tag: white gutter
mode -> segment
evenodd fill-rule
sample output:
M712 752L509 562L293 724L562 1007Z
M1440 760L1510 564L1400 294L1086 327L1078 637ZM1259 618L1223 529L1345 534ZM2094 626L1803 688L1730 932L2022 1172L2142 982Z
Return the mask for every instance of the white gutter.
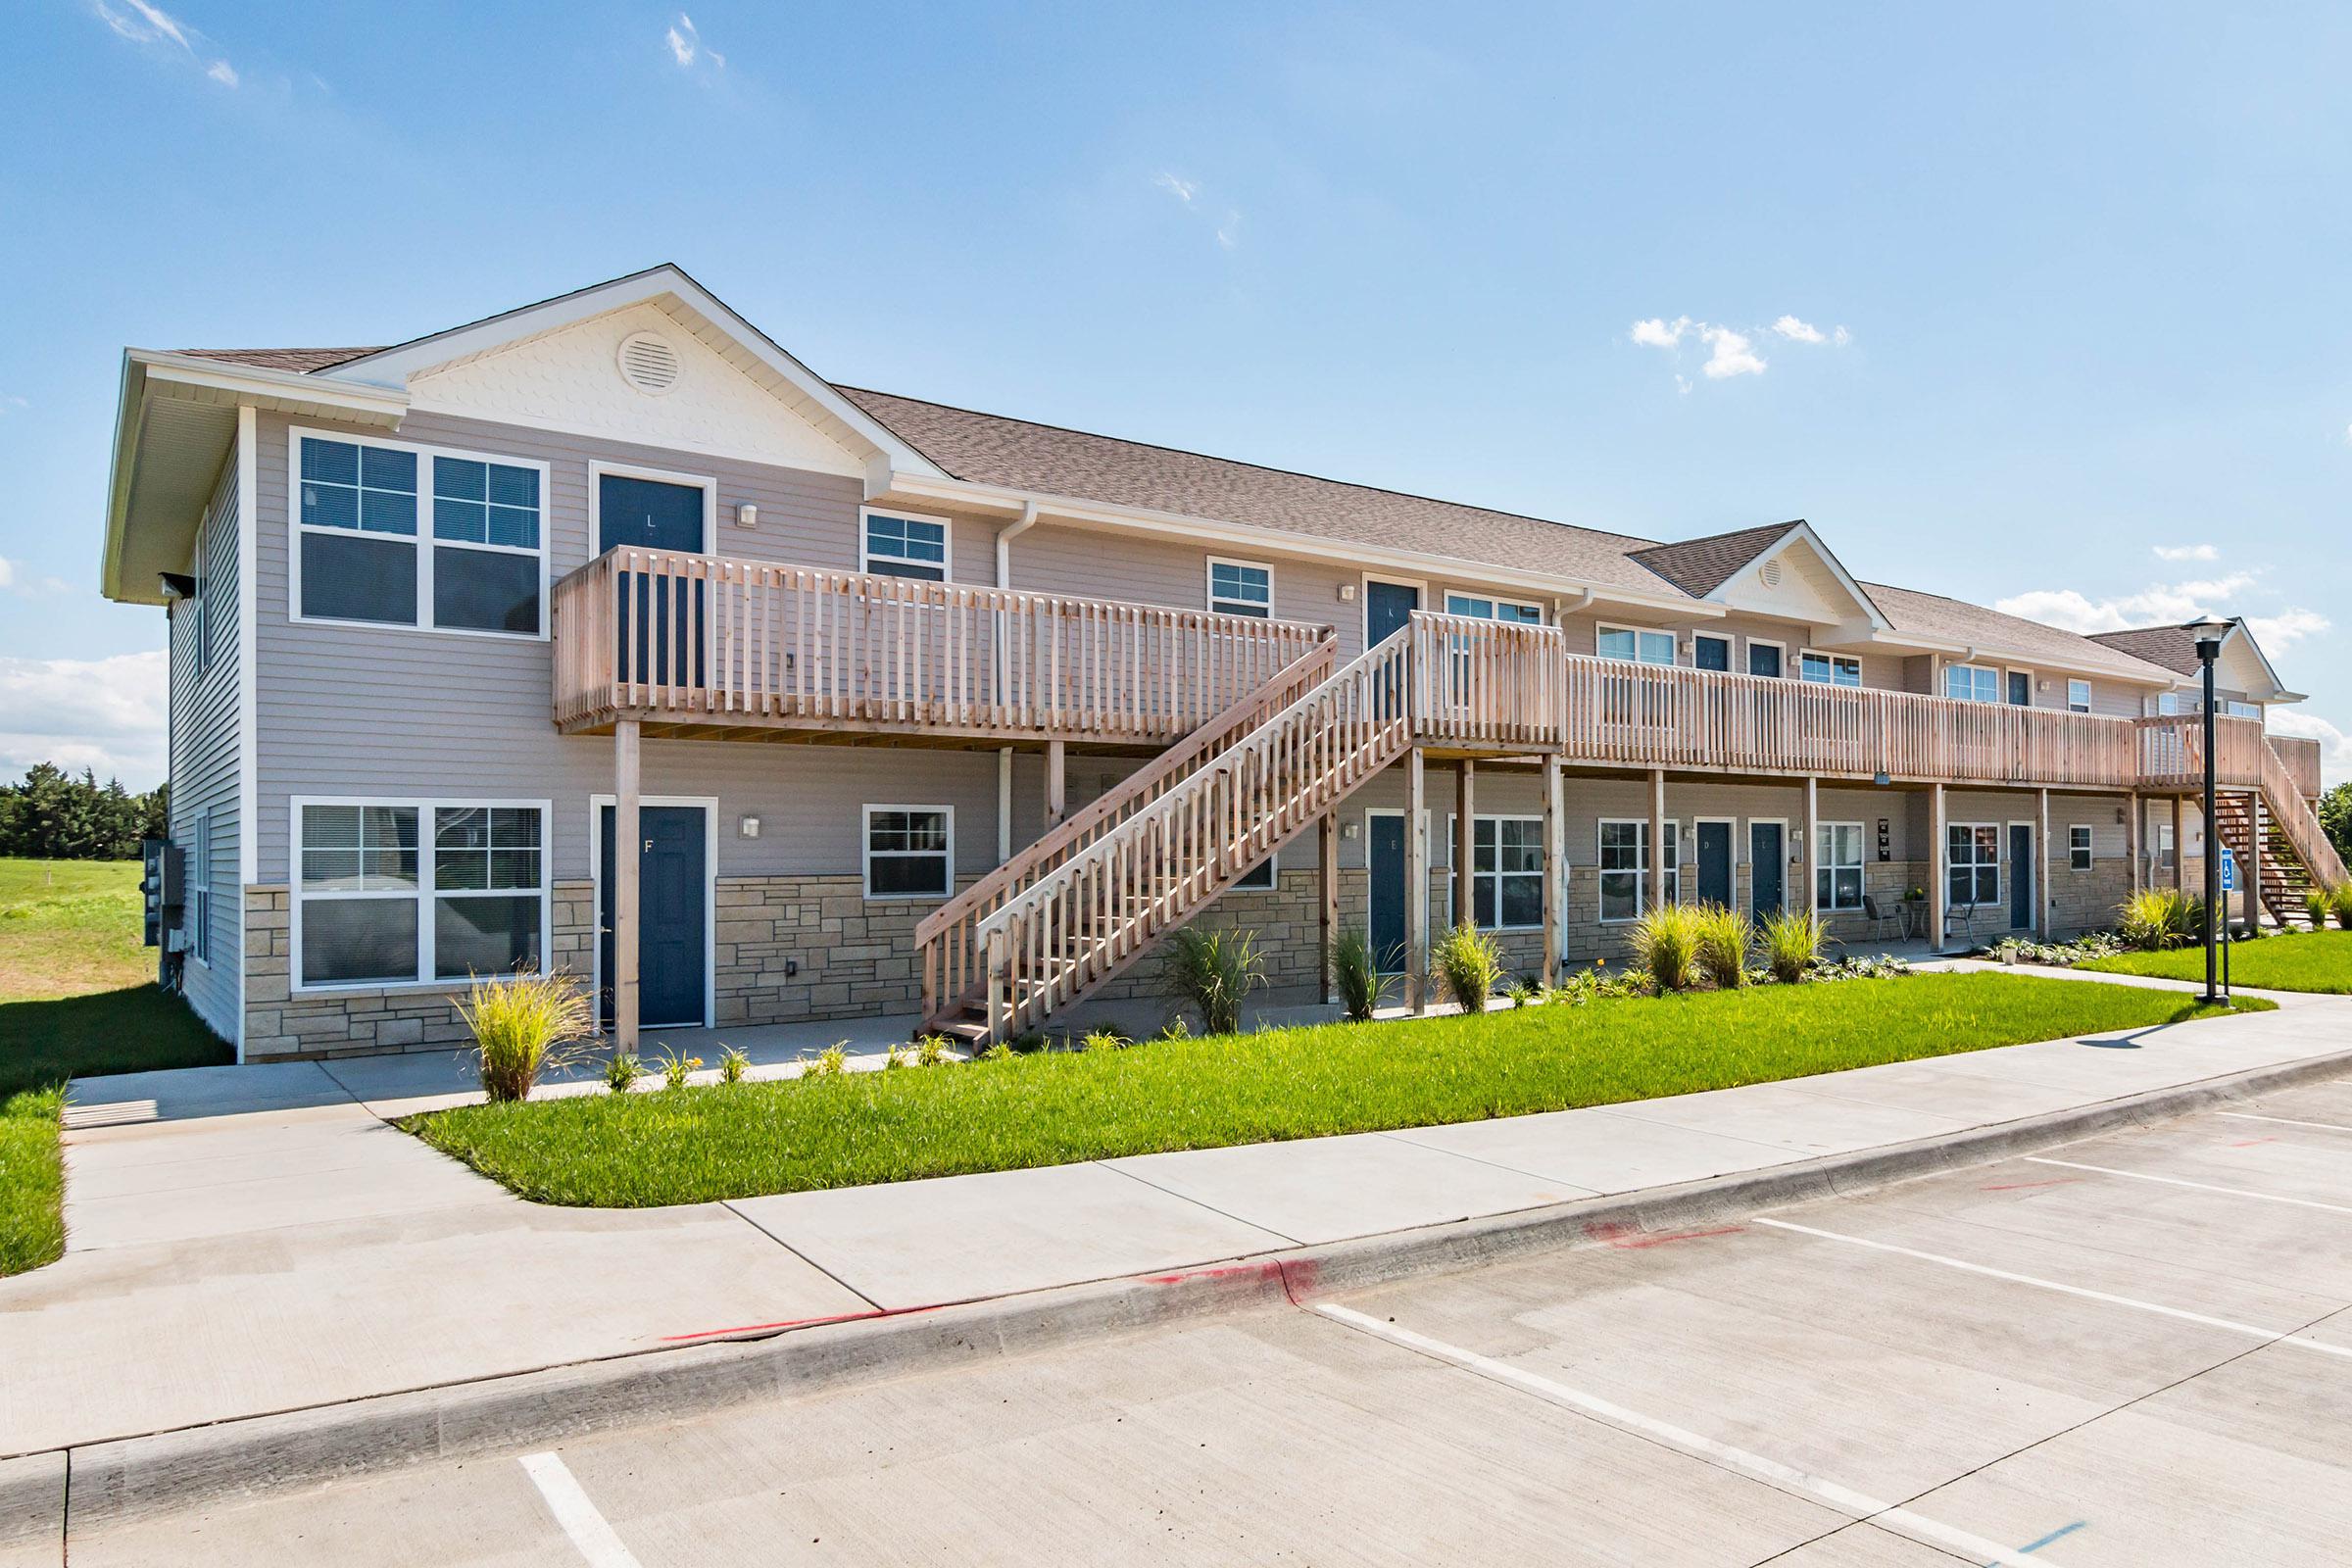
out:
M996 563L995 586L1001 589L1010 588L1009 545L1011 540L1033 527L1039 519L1040 508L1036 502L1032 501L1025 504L1019 517L998 531L995 537Z

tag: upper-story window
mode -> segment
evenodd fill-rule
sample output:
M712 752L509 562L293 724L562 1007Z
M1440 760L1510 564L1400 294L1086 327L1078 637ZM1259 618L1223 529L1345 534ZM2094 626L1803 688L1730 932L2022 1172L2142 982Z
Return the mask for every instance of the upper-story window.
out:
M2033 707L2033 688L2034 676L2032 671L2013 669L2007 673L2007 701L2010 706Z
M2068 710L2078 713L2088 713L2092 711L2091 683L2082 679L2069 679L2067 685Z
M1446 597L1446 612L1450 615L1491 619L1519 624L1543 625L1543 612L1539 605L1471 595L1448 593Z
M1990 667L1967 664L1948 664L1944 671L1944 694L1948 699L1991 704L2001 702L2000 672Z
M2244 701L2225 699L2221 705L2224 715L2242 718L2261 719L2265 716L2265 710L2261 705Z
M1214 612L1267 618L1271 616L1271 568L1263 564L1210 557L1207 564L1207 589L1208 609Z
M863 513L860 569L869 573L936 581L948 580L950 561L949 527L946 519L912 514L889 514L868 510Z
M1672 632L1603 625L1596 629L1595 650L1599 657L1671 666L1676 662L1675 637Z
M355 622L493 635L545 636L544 465L357 438L295 432L293 460L298 482L292 572L296 619Z
M1861 662L1857 657L1833 655L1808 650L1801 653L1799 663L1799 676L1805 682L1858 688L1863 685Z

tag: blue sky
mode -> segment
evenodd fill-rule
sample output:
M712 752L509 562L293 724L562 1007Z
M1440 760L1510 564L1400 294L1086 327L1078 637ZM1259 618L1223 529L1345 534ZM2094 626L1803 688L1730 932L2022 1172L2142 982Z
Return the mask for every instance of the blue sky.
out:
M2344 311L2352 16L2339 8L1618 6L903 6L414 3L395 8L151 0L18 0L0 107L0 453L15 498L0 525L0 773L51 754L149 784L161 773L161 612L105 606L94 591L107 454L122 348L390 342L670 259L832 378L1664 539L1805 515L1857 573L2095 627L2223 609L2255 616L2339 779L2352 774L2352 579L2344 500L2352 472L2352 368Z

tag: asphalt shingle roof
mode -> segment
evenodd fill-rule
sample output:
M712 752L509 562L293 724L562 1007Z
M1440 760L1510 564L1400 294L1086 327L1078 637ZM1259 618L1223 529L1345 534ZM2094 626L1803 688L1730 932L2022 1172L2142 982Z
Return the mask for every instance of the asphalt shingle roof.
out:
M2201 673L2194 638L2182 625L2163 625L2089 634L2090 640L2185 676L2196 676Z
M1793 521L1733 531L1631 552L1631 557L1664 579L1694 597L1703 597L1716 589L1799 525Z

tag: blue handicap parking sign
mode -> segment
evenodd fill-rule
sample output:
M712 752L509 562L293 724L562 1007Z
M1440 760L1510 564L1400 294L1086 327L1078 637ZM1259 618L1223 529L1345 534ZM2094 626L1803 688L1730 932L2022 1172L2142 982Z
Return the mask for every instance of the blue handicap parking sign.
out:
M2237 864L2232 851L2225 846L2222 851L2220 873L2222 890L2227 893L2237 891Z

